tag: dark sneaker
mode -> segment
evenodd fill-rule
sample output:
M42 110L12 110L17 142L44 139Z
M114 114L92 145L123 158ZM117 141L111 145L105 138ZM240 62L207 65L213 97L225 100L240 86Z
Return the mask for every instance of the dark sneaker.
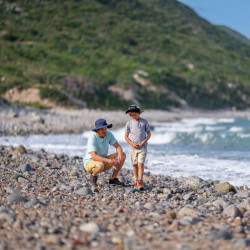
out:
M109 182L109 184L114 185L126 186L125 185L125 184L119 181L118 178L113 178L115 179L110 179Z
M96 176L91 175L90 180L91 183L95 186L97 186L97 181L98 177Z

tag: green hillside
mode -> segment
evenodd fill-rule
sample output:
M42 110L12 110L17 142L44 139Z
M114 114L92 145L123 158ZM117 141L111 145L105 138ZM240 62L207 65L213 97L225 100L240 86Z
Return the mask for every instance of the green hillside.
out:
M60 104L71 106L110 109L125 107L132 102L138 102L145 108L156 108L167 109L172 106L179 106L186 102L189 106L211 109L232 107L247 108L250 103L250 46L218 27L212 25L198 16L189 8L174 0L82 0L76 1L16 0L10 1L0 1L0 94L16 86L20 89L28 88L34 86L40 89L40 94L42 98L48 97Z

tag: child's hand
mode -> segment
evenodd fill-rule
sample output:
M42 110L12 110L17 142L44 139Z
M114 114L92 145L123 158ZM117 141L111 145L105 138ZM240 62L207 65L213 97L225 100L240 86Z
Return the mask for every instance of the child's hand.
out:
M132 147L136 149L139 148L139 145L135 143L134 142L132 146L134 146Z

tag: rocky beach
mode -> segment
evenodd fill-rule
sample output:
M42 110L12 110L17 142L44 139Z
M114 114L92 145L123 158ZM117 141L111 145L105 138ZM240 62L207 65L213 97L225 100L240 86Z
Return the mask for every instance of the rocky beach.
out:
M29 150L21 145L17 147L0 145L0 249L153 249L250 249L250 191L248 186L233 186L229 183L202 179L197 176L173 178L169 176L156 175L146 172L144 178L146 188L143 192L133 188L133 171L123 168L118 178L125 183L126 187L111 186L107 183L111 172L102 173L98 179L98 192L89 184L89 176L84 169L81 157L46 152L42 149L35 151ZM1 135L35 134L40 133L75 133L90 129L96 119L101 117L106 119L115 126L123 126L128 117L122 111L68 110L57 109L43 111L15 106L1 105L0 112L0 129ZM189 117L202 114L197 111L178 111L170 112L153 110L144 112L143 116L150 121L171 121L184 117ZM249 112L230 112L223 111L216 113L203 111L202 116L249 117Z
M109 111L85 109L77 110L71 110L59 107L46 110L42 110L26 107L26 108L16 105L3 103L0 98L0 135L18 135L41 134L79 133L91 129L94 125L96 119L103 118L114 125L114 128L118 128L124 126L128 120L128 115L125 114L126 108L125 106L123 111ZM250 110L242 111L220 110L222 111L207 111L195 109L189 109L185 110L179 109L174 109L170 111L156 110L146 110L142 113L142 117L146 119L150 122L172 122L182 118L200 117L227 118L250 118Z

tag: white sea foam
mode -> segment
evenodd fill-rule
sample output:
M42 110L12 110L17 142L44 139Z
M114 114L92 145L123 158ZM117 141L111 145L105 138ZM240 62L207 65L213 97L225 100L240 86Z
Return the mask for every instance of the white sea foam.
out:
M238 136L241 138L249 138L250 136L250 134L239 134Z
M228 130L231 132L239 132L243 131L243 129L239 127L233 127Z
M223 181L227 181L234 185L245 185L250 186L249 181L249 175L250 169L249 162L240 162L232 160L227 160L212 158L207 158L199 157L192 155L181 155L168 155L163 158L159 158L156 160L150 156L147 162L147 166L149 171L155 174L160 174L169 175L173 177L188 176L198 176L203 179L206 180L210 179Z
M205 129L207 131L220 131L226 129L226 127L222 126L206 126Z

